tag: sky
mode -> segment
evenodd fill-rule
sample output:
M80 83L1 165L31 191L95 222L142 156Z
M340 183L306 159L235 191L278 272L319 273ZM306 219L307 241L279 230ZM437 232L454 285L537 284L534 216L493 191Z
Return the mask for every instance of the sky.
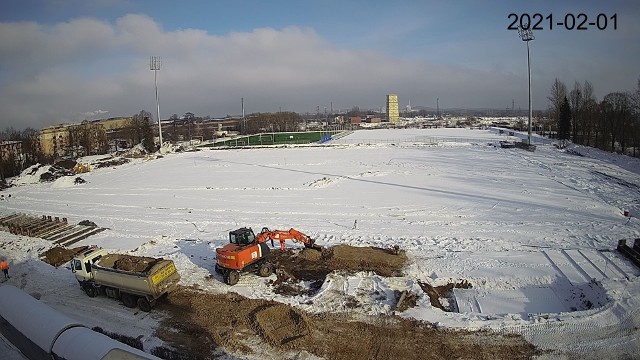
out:
M508 30L511 14L540 14L545 17L530 44L533 109L546 109L552 81L557 77L571 89L575 82L591 81L599 101L610 92L635 90L640 74L638 63L640 56L640 11L633 1L528 2L476 1L292 1L189 1L178 4L165 1L97 0L3 0L0 4L0 128L38 128L56 124L130 115L146 110L156 115L154 72L149 69L150 56L160 56L162 61L157 77L161 119L190 112L198 116L220 117L241 114L243 97L246 113L286 111L307 112L348 110L354 108L384 110L386 94L397 93L401 109L407 105L448 108L528 109L527 47L514 30ZM556 24L568 15L578 19L581 12L592 22L607 17L607 29L568 30ZM554 24L550 30L547 16L552 16Z

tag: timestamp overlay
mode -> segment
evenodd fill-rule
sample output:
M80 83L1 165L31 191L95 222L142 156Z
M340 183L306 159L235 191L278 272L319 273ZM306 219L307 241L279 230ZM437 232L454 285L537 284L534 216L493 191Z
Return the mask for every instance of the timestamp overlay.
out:
M532 13L534 14L524 13L510 13L507 17L509 22L507 26L507 30L517 30L521 28L525 30L553 30L557 29L574 30L617 30L618 26L618 18L616 13L609 14L605 13L590 14L584 13L568 13L556 15L552 14Z

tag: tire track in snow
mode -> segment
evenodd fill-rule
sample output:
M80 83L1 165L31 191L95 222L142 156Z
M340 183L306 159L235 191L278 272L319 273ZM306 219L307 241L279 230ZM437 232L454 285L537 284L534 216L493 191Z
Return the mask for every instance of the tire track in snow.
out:
M599 279L609 278L602 269L587 256L582 250L578 249L579 250L576 250L579 255L583 257L590 266L591 267L597 271L597 274L590 273L592 274L590 274L594 279L601 278ZM599 275L597 276L593 276L595 275Z
M592 279L586 271L573 259L567 251L563 249L559 252L568 260L569 264L573 266L583 278L585 283L590 281Z
M604 255L601 251L596 251L596 252L605 262L605 267L604 272L606 273L609 268L611 268L611 271L618 273L620 279L621 278L629 278L629 275L624 272L621 268L610 259Z

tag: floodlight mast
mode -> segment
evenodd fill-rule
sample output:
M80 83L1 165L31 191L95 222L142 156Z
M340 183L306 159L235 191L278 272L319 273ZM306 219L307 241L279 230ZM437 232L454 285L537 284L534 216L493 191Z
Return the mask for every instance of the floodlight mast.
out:
M159 136L159 144L161 149L163 143L160 116L158 92L157 77L157 73L160 69L161 61L160 57L155 56L151 56L150 61L150 70L154 71L155 89L156 100L157 108L157 116Z
M521 24L518 29L518 33L521 38L527 45L527 53L528 75L528 104L529 108L528 121L528 145L531 145L532 127L532 107L531 84L531 75L530 56L529 41L535 40L530 24L524 24L524 26Z

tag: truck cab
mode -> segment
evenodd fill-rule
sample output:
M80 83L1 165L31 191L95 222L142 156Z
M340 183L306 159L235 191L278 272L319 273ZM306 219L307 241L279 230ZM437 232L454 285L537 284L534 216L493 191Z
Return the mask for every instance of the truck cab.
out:
M91 270L91 265L95 263L103 256L107 254L106 250L93 246L75 256L71 262L71 270L75 275L76 279L80 282L87 281L93 279L93 274Z

